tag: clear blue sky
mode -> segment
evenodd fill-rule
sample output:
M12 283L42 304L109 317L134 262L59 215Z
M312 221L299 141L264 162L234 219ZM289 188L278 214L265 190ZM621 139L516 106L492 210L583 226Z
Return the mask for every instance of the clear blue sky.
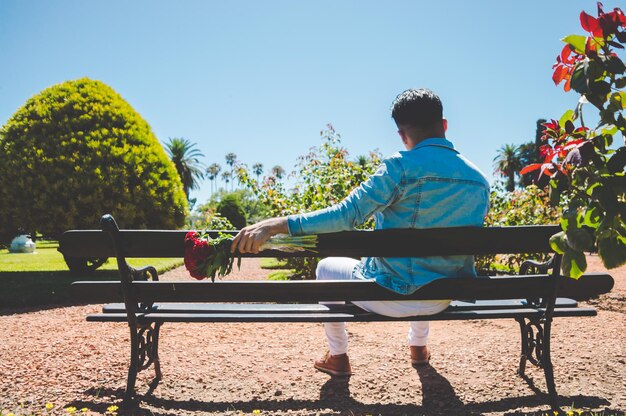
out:
M215 161L224 166L224 154L232 152L249 165L259 161L267 168L279 164L290 172L297 158L319 142L319 133L329 121L343 137L343 144L354 157L377 148L386 156L402 148L390 115L390 104L398 93L410 87L429 87L441 96L449 123L448 138L491 178L492 162L498 148L507 143L520 143L533 139L537 118L557 118L578 99L551 83L552 66L563 45L560 39L571 33L582 33L579 22L580 9L595 14L596 2L575 0L511 1L420 0L404 1L168 1L0 0L0 125L5 122L29 97L54 84L83 77L100 80L114 88L149 122L160 141L182 136L197 143L207 165ZM209 183L205 180L201 190L191 194L202 202L209 197ZM605 1L605 11L619 5L614 1Z

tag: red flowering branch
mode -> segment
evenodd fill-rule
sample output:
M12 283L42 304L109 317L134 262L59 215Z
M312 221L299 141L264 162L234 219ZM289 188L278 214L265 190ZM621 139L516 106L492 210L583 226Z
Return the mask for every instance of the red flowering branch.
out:
M580 96L576 109L567 111L560 119L546 122L541 150L543 161L524 167L520 173L538 172L537 184L541 186L550 185L550 198L553 203L566 202L568 207L560 221L563 231L552 237L551 244L555 251L563 255L563 273L573 277L581 276L587 266L583 251L596 248L607 269L626 264L626 146L613 147L614 137L621 133L623 140L626 135L626 121L623 112L626 107L626 94L623 90L626 85L626 66L616 52L624 49L626 41L626 17L620 8L605 13L602 3L598 3L597 16L592 16L583 11L580 15L581 26L588 35L570 35L562 39L566 43L557 57L552 78L557 85L564 81L564 91L575 90ZM583 105L590 103L599 110L600 122L594 129L586 128L582 121Z

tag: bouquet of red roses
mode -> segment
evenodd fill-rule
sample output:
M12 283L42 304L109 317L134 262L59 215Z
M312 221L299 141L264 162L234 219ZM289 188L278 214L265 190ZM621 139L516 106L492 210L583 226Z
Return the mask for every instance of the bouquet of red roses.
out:
M231 246L234 236L222 232L215 238L211 238L207 232L199 233L195 231L189 231L185 237L185 248L184 263L191 276L200 280L210 276L213 283L216 276L225 276L232 271L235 256L230 251ZM315 252L317 248L317 237L313 235L295 237L280 235L271 238L261 246L261 250L272 249L287 252L303 251L307 250ZM238 269L241 263L241 257L238 255Z

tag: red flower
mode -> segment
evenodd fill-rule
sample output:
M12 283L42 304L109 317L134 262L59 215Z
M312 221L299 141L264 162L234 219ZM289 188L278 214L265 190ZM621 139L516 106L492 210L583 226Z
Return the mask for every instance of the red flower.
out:
M191 276L200 280L207 277L207 272L206 261L211 252L211 248L206 240L199 238L199 234L194 231L187 233L185 237L185 248L184 263Z

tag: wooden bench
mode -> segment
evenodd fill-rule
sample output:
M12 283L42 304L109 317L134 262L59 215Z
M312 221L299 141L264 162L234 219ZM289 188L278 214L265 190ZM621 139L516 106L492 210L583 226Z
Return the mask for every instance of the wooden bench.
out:
M468 278L447 278L434 281L409 296L398 295L370 281L192 281L160 282L153 266L135 269L126 264L127 257L183 257L185 231L120 230L111 215L104 215L101 221L102 230L70 230L61 237L59 250L66 256L77 258L117 257L121 281L80 281L73 284L72 291L78 301L88 303L113 303L103 306L102 313L86 316L89 322L126 322L130 328L131 355L124 403L136 402L135 385L137 372L155 366L154 387L162 377L159 360L159 329L164 322L326 322L337 321L358 322L420 320L514 319L519 323L521 343L518 373L523 376L527 362L544 368L551 408L559 408L550 355L551 323L553 318L595 316L596 309L578 306L576 301L610 291L614 281L608 274L588 273L576 281L559 275L561 256L555 254L548 263L525 262L521 275ZM557 226L529 226L523 227L412 229L346 232L318 235L318 252L285 253L266 251L249 257L311 256L316 257L340 256L419 257L447 255L476 255L522 253L551 253L549 237L559 230ZM342 305L319 305L321 301L397 300L453 299L451 306L440 314L423 317L393 318L367 312L349 303Z

